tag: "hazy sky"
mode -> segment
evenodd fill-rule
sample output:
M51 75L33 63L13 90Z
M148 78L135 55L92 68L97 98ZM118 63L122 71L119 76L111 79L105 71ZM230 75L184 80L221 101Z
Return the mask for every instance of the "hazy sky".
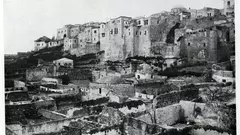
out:
M223 0L4 0L4 52L9 54L10 53L14 53L32 50L34 45L34 40L42 36L46 36L51 37L55 35L57 28L61 28L66 24L80 24L91 21L107 21L108 19L117 17L122 15L127 16L133 17L142 16L147 16L156 13L158 13L164 10L169 11L173 7L181 5L187 8L198 9L205 7L223 8Z

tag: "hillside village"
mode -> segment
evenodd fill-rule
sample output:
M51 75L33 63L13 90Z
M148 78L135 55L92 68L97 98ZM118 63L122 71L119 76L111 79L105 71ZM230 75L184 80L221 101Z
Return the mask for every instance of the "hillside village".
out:
M200 135L204 134L229 135L236 135L235 66L235 27L234 0L223 0L224 5L222 9L207 7L200 9L194 9L182 7L174 7L169 11L153 14L147 17L134 17L122 16L103 22L90 22L83 24L68 24L56 30L54 37L41 36L34 41L34 51L26 52L20 52L16 55L5 55L5 95L6 135L83 135L123 135L127 134L132 135L137 134L144 135L148 134L161 135Z

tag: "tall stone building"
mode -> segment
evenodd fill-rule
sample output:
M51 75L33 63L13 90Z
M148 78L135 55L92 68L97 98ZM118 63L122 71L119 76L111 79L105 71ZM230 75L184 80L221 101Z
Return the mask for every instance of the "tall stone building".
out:
M224 0L224 14L227 16L231 16L229 17L234 16L234 12L235 2L234 0Z

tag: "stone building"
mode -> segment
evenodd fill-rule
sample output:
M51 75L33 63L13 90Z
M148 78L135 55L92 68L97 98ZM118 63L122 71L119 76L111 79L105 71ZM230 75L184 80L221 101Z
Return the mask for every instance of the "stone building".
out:
M232 17L233 16L234 18L234 10L235 4L234 0L223 0L224 2L224 14L227 16Z
M64 38L64 51L67 51L78 47L78 42L77 35L74 37L68 37Z
M110 61L122 60L128 57L139 56L150 56L161 55L153 53L154 49L152 48L156 46L161 48L165 43L174 43L174 39L173 41L172 38L174 34L174 30L178 27L179 24L177 24L180 20L180 15L168 15L164 16L160 16L140 17L132 19L133 18L125 17L121 16L106 23L102 23L100 27L101 36L100 41L101 44L100 49L105 51L105 60L112 60Z
M57 69L57 70L61 67L73 68L73 60L66 58L62 58L54 61L52 62L56 65Z
M184 37L180 40L182 40L180 48L181 57L185 57L187 58L189 62L199 62L206 61L210 63L215 63L219 61L226 59L226 61L229 57L228 47L226 45L226 32L230 29L226 27L216 26L206 28L198 29L188 32L186 32Z
M62 28L57 29L57 34L56 39L62 39L66 37L69 37L70 35L70 29L74 26L72 25L68 24L70 25L66 25Z
M188 12L190 12L191 16L192 19L196 18L205 17L213 17L221 14L221 11L218 9L207 7L202 8L204 9L189 9Z
M123 50L124 46L124 37L125 39L124 32L125 26L127 26L129 21L132 19L129 17L124 16L120 16L120 17L113 19L112 19L106 23L102 23L100 26L100 35L101 35L100 39L101 47L100 45L100 50L104 50L105 52L105 59L108 60L116 61L117 60L123 60L124 58Z
M48 47L48 43L52 40L51 39L45 36L41 37L38 39L34 41L34 50L37 51L44 48Z

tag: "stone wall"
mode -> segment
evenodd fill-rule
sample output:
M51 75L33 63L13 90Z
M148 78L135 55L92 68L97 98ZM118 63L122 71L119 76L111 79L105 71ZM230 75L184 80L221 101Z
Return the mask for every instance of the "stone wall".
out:
M96 53L100 51L100 45L98 44L86 43L82 43L82 44L77 47L79 48L72 49L70 50L70 54L72 55L76 55L77 57L83 55L91 53Z
M106 84L90 83L89 86L90 90L95 91L99 91L99 88L104 89L108 90L107 91L111 90L112 94L120 96L124 96L133 97L135 93L134 90L134 86L130 84Z
M177 103L181 100L186 100L190 101L194 99L198 98L199 91L197 90L199 89L191 89L183 90L176 92L171 92L166 94L162 94L158 96L154 99L153 103L156 108L164 107L169 105Z
M69 118L67 119L58 120L54 121L50 121L43 123L32 125L30 125L22 126L22 128L19 135L23 135L36 134L46 133L57 132L61 131L64 127L64 126L68 126L71 121L79 119L77 118Z
M47 110L43 109L42 109L38 111L40 114L46 118L56 120L64 119L68 117L67 116L57 112Z
M29 81L40 81L43 77L47 77L47 71L44 69L28 69L26 72L26 80Z
M146 105L140 100L136 100L138 101L130 101L122 103L108 103L107 107L108 105L108 107L112 107L119 110L121 112L126 115L128 114L141 112L146 111Z

